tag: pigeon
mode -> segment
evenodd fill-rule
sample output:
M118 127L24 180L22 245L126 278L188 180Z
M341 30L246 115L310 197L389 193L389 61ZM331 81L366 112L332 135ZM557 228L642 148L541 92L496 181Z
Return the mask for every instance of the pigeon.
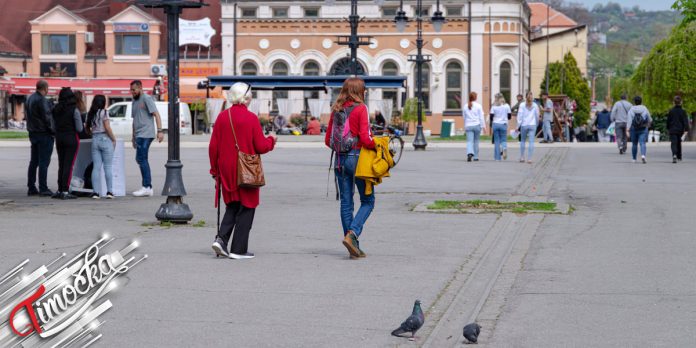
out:
M463 335L468 342L476 344L477 342L478 336L480 333L481 326L476 323L472 323L465 326L464 325L463 331Z
M411 333L411 339L413 339L417 330L418 330L423 326L424 322L424 315L420 306L421 304L420 300L416 300L413 307L412 314L395 330L391 333L393 336L402 337L403 334L409 332Z

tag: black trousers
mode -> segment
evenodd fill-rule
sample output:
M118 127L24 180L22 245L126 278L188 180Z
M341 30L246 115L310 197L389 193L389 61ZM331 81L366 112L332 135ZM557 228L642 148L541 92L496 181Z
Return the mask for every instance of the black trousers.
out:
M234 231L230 252L236 254L244 254L248 252L248 244L249 234L252 226L255 213L255 208L249 208L245 207L239 202L232 202L227 204L225 213L222 220L218 237L224 241L223 247L227 248L230 237Z
M28 168L28 189L32 191L36 190L37 169L38 169L39 191L48 191L47 180L47 174L51 159L52 151L53 153L54 140L53 136L48 134L30 134L29 136L31 144L31 153L30 162Z
M670 138L671 144L672 155L677 157L677 159L682 159L682 147L681 134L670 134Z
M79 139L76 133L73 132L69 133L56 133L56 146L59 164L58 175L58 188L59 192L68 192L72 175L72 170L79 145Z

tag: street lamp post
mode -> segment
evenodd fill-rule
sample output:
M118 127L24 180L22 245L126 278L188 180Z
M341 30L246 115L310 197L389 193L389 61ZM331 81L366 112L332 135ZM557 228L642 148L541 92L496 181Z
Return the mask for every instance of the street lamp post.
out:
M166 177L162 192L162 196L167 196L166 202L162 204L156 213L156 218L160 221L183 223L188 222L193 218L193 214L187 204L183 203L183 198L186 194L182 176L182 164L180 160L180 145L179 128L180 120L179 97L179 18L183 8L199 8L206 5L202 1L178 0L139 0L138 2L148 8L163 8L167 16L167 73L169 78L168 91L168 98L169 102L168 109L168 160L166 164Z
M417 55L409 55L408 60L416 63L416 94L418 99L417 108L417 120L418 118L416 133L413 144L415 150L426 150L427 142L423 132L422 120L423 104L423 85L422 68L424 63L431 61L432 57L429 55L423 55L422 50L424 43L422 35L423 27L422 9L423 7L422 0L417 0L416 7L417 38L416 41ZM440 10L440 1L437 0L436 11L431 19L431 22L435 31L439 32L445 22L445 18ZM403 8L403 0L400 3L400 8L394 21L399 32L404 32L408 19Z
M358 8L358 0L351 0L351 13L348 19L351 31L349 36L338 36L336 43L339 45L344 45L350 47L351 74L355 76L358 74L358 66L357 51L360 46L370 45L372 36L358 35L358 27L361 19L357 12ZM333 4L334 0L329 0L328 3ZM378 4L382 1L376 0Z

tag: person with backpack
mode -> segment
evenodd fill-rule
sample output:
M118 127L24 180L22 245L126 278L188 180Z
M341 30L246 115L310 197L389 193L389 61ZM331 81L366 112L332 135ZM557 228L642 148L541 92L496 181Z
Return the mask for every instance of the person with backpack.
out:
M93 190L92 198L96 199L100 199L100 190L98 188L101 184L101 171L102 165L104 170L106 186L106 199L114 199L113 188L113 182L112 165L114 152L116 144L116 138L113 133L110 125L110 121L106 107L106 99L104 95L96 95L93 100L91 107L87 115L86 128L86 133L92 136L91 152L93 164L91 179Z
M632 142L632 162L636 164L638 144L640 148L642 163L647 163L646 158L646 144L648 133L648 129L653 120L647 108L642 103L642 98L639 96L635 96L634 101L635 105L630 108L628 113L627 122L630 126L630 138Z
M621 100L613 105L611 113L611 121L615 123L615 130L616 140L620 155L621 154L625 154L627 147L627 123L628 113L630 109L633 105L627 101L627 96L625 93L621 95Z
M375 149L375 145L370 128L369 113L364 102L365 94L365 85L363 80L357 77L353 77L346 80L336 101L333 106L325 139L325 143L332 151L332 158L340 202L340 212L343 234L343 244L349 252L351 259L365 257L366 255L360 247L358 239L363 231L364 225L374 208L375 202L375 194L366 195L366 180L356 178L355 174L361 148ZM355 215L353 199L355 187L357 187L361 204ZM336 158L333 162L334 152Z
M689 120L686 112L682 107L682 100L681 96L674 96L674 107L669 112L667 119L667 129L669 132L671 144L672 156L672 164L682 160L682 136L689 131Z
M469 95L469 100L467 105L462 110L463 115L467 141L467 161L470 162L479 160L479 148L480 136L482 132L485 132L486 128L486 122L483 113L483 109L481 104L477 103L477 93L472 91Z

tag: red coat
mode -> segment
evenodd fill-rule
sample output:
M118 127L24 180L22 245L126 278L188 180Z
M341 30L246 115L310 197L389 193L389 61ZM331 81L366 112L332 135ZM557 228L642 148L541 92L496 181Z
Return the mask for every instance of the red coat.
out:
M375 149L375 144L373 139L369 121L369 116L367 108L365 104L361 104L353 109L349 116L349 121L351 134L358 139L358 141L354 148L357 149L364 147L371 149ZM325 142L326 146L330 146L330 140L332 131L333 119L333 114L332 112L325 138ZM352 105L353 101L344 102L344 107L348 107Z
M272 150L275 144L273 138L264 136L257 116L240 103L220 113L215 122L209 146L210 174L216 177L218 182L222 182L222 193L225 204L232 202L239 202L247 208L256 208L259 204L259 188L238 188L237 183L237 165L238 155L228 115L230 111L240 150L248 154L264 154ZM216 187L215 205L217 206L218 197Z
M319 121L317 120L311 120L308 125L306 134L309 135L320 135L321 133L321 125Z

